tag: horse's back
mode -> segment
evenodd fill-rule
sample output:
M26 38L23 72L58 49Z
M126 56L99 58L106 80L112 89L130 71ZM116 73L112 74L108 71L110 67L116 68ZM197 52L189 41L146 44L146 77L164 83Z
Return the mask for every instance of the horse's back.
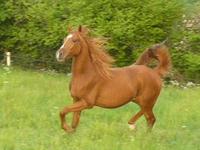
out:
M148 76L148 79L146 80L152 79L157 80L155 81L161 82L161 79L159 75L152 69L144 65L129 65L131 66L127 66L119 68L112 68L111 70L113 75L115 76L115 74L118 75L122 74L126 76L130 76L132 80L133 79L135 80L139 78L144 79L145 81Z
M160 77L153 69L143 65L133 65L128 68L129 69L131 73L129 74L134 78L135 76L131 74L135 74L136 72L137 76L136 74L136 79L134 80L139 80L141 84L144 84L142 85L148 87L148 88L152 86L152 88L160 87L162 83L162 81Z
M113 71L114 74L118 74L118 76L124 76L120 78L126 78L129 80L128 83L130 86L130 83L133 88L137 88L137 91L142 91L146 90L150 91L151 90L160 92L161 87L162 85L162 81L159 75L152 69L146 66L142 65L133 65L129 66L120 68L114 68Z

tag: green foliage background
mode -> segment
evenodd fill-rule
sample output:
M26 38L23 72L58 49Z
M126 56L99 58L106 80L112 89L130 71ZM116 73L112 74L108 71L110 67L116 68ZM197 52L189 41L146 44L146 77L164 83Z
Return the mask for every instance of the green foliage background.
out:
M57 65L55 58L55 53L62 43L63 39L67 33L67 26L72 26L85 25L91 28L92 34L109 38L108 50L112 56L116 59L116 65L121 66L131 64L145 48L155 43L160 42L168 38L170 39L171 52L173 60L174 70L173 78L185 79L198 81L200 78L200 28L198 25L200 11L199 10L200 3L198 1L176 0L126 0L101 0L97 1L89 0L59 0L55 1L51 0L1 0L0 7L0 57L3 58L3 52L8 50L12 52L14 64L29 68L44 68L55 69L61 71L69 71L69 65ZM187 27L191 19L193 22L191 27Z

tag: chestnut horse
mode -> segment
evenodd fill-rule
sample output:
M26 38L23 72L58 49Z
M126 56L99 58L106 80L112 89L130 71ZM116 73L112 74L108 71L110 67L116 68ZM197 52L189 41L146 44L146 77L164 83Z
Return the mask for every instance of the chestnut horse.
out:
M131 128L135 128L135 123L138 118L144 115L147 121L148 127L152 128L156 120L153 111L153 107L159 95L162 86L162 82L161 78L168 72L170 65L170 58L167 47L163 44L157 44L145 50L141 56L138 59L135 64L120 68L112 68L111 64L114 60L105 52L104 45L104 41L100 39L94 38L89 35L87 28L80 26L77 31L70 32L70 34L64 39L64 43L56 53L56 57L58 61L64 61L68 58L73 58L72 69L72 77L70 85L70 91L74 102L72 105L64 107L62 111L60 112L61 126L66 132L72 132L77 126L79 122L81 111L85 109L92 108L93 106L97 106L105 108L116 108L128 103L129 102L134 102L140 106L140 111L131 118L128 122ZM146 66L152 58L157 59L159 64L156 68L152 69ZM65 119L66 114L71 112L73 112L73 119L71 128L66 122Z

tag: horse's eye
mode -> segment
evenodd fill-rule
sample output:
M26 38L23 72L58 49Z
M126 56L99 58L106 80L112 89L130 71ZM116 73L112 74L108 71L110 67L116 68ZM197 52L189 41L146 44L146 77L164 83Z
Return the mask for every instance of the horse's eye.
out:
M72 40L74 43L79 42L79 39L74 39Z

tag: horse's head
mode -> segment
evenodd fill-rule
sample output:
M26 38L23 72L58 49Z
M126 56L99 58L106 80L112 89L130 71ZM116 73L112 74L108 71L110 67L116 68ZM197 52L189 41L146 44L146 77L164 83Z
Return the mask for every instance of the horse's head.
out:
M64 41L62 45L56 53L56 57L57 61L62 62L66 60L64 59L70 58L76 56L80 53L81 49L81 39L80 35L83 31L81 26L79 26L78 31L72 32L70 29L68 36L64 38Z

